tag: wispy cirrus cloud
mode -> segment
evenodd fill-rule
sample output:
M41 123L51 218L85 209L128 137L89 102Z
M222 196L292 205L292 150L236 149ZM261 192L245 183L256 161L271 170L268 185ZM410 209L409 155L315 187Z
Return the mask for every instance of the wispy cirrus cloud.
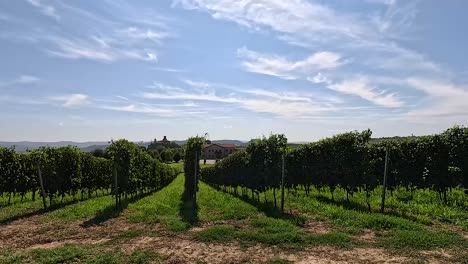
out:
M441 122L460 122L460 118L465 118L468 114L468 90L468 86L459 85L440 79L422 79L413 77L406 80L409 85L427 95L428 97L421 105L418 109L413 110L404 115L404 118L414 121L434 123Z
M172 2L174 6L208 13L215 19L231 21L254 31L258 29L270 31L280 40L295 46L300 46L314 52L309 57L298 60L293 60L281 55L252 51L244 47L236 51L245 71L274 76L289 80L306 80L344 95L360 97L378 106L393 108L403 106L404 102L394 93L380 88L377 84L384 76L390 79L401 79L416 73L419 77L446 74L440 66L418 51L406 48L397 41L404 38L417 13L416 3L402 3L391 0L368 0L376 12L365 14L357 12L346 12L322 1L311 1L299 0L295 1L267 0L255 1L251 0L234 2L226 0L217 1L211 0L181 0ZM366 78L357 78L367 71ZM411 89L408 85L399 83Z
M146 30L140 28L134 27L127 27L129 28L122 29L117 31L117 33L121 35L121 36L130 40L137 41L148 40L152 41L156 43L161 43L162 41L170 36L169 33L162 31L154 31L150 29L146 29Z
M395 96L397 95L391 93L387 93L384 91L377 91L376 87L372 86L367 78L363 76L358 76L351 79L344 81L340 83L330 84L329 83L328 88L341 93L354 95L380 106L389 107L400 107L405 103Z
M270 114L274 116L288 118L303 118L316 115L328 111L335 111L330 102L322 102L305 93L300 94L286 91L280 92L261 89L237 89L237 93L230 93L226 94L226 87L232 87L229 85L187 80L183 81L190 88L184 88L165 85L159 83L150 87L158 91L147 92L141 93L142 98L150 100L188 100L201 102L200 104L205 107L214 107L219 110L229 108L238 108L252 112ZM216 86L222 87L222 93L217 92Z
M60 20L60 16L57 14L56 9L55 7L50 4L46 4L44 0L27 0L28 3L37 8L45 15L55 19L56 20Z
M304 59L295 61L289 60L287 58L277 55L264 54L253 51L243 47L237 51L237 56L243 60L242 64L245 70L252 72L275 76L285 79L296 79L298 74L302 74L319 70L334 69L344 65L346 62L342 60L340 54L332 52L326 51L317 52Z
M76 94L71 94L59 96L54 96L49 98L52 100L61 102L62 106L69 108L80 107L82 106L91 104L91 101L89 96L85 94L75 93Z
M38 77L30 75L21 75L14 79L4 81L0 80L0 87L12 86L20 84L20 85L33 84L39 82L40 80Z
M156 62L158 58L158 48L169 38L175 38L174 30L167 24L169 20L160 18L153 10L149 11L135 6L127 6L123 9L124 4L117 1L100 2L95 5L93 10L83 6L61 2L49 2L45 0L25 0L32 5L42 10L45 14L60 19L57 13L58 9L64 14L60 24L53 28L34 25L33 21L24 19L20 24L9 19L6 21L17 26L13 35L9 34L4 37L10 40L14 38L20 41L34 41L39 44L48 55L65 59L76 60L82 59L108 63L123 60L136 60L146 62ZM75 21L80 21L79 25Z

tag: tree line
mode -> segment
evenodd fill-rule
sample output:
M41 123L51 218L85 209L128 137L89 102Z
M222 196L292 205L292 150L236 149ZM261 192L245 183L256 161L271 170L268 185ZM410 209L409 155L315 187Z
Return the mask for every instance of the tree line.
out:
M18 153L12 148L0 148L0 196L7 196L9 205L12 195L21 195L21 200L30 192L32 200L36 200L36 194L49 199L50 206L55 198L63 198L67 196L72 196L74 200L78 198L90 197L99 190L103 192L111 190L112 194L134 195L140 192L147 192L156 190L168 184L175 178L177 171L173 168L153 158L138 146L126 140L113 141L106 151L105 157L96 157L89 153L82 152L78 148L71 146L56 148L45 147L25 153Z
M212 167L202 169L201 176L203 181L219 187L232 187L236 193L239 187L245 196L249 189L253 198L259 199L259 194L272 189L276 206L276 191L282 184L282 158L284 154L285 165L284 184L286 188L293 189L303 187L307 196L312 186L319 190L328 189L332 196L337 187L346 190L348 201L351 194L361 191L366 192L367 202L370 211L369 197L371 192L382 183L387 148L389 154L387 188L391 191L400 187L405 188L413 194L417 189L428 189L438 192L441 199L447 202L447 193L451 188L460 187L468 188L468 128L460 127L453 127L440 134L396 140L382 140L375 143L370 142L372 132L368 130L360 132L355 131L341 134L292 149L287 147L287 139L282 135L274 135L253 141L245 151L239 151L227 157Z

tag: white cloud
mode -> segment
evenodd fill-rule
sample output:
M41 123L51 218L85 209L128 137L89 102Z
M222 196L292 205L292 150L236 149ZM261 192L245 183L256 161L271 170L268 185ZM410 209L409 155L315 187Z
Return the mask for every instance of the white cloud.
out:
M161 41L169 37L169 34L165 32L161 31L154 31L150 29L143 30L143 29L135 27L129 27L118 31L118 34L120 34L125 38L132 40L138 41L145 40L149 40L157 43L161 43Z
M56 13L56 11L55 7L51 5L45 4L43 0L27 0L28 3L37 8L39 8L44 15L51 17L57 20L60 20L60 16Z
M187 70L183 69L170 68L158 67L152 67L151 69L159 71L170 72L174 73L187 72Z
M130 105L118 106L101 106L100 108L108 110L137 113L152 114L163 116L172 116L174 112L172 110L168 109L158 108L146 105L128 104Z
M325 76L321 74L323 73L319 72L313 77L307 77L307 80L317 84L323 83L327 83L329 84L331 83L326 76Z
M35 83L39 81L40 79L37 77L29 75L22 75L16 80L14 81L17 83L26 84Z
M22 84L33 84L39 82L40 80L39 78L34 76L28 75L21 75L15 79L6 81L1 81L0 79L0 87L13 86L13 85Z
M444 70L426 56L417 51L406 48L399 44L398 40L406 38L417 13L416 1L372 0L366 2L372 2L369 7L372 12L361 13L357 12L347 12L329 7L325 1L315 1L295 0L291 1L275 0L247 0L241 1L219 0L181 0L173 2L173 5L210 14L213 18L230 21L253 30L270 30L281 40L293 45L298 45L314 51L321 51L301 60L292 60L280 55L255 52L242 47L237 53L242 60L242 65L247 71L270 75L285 79L300 79L306 75L309 80L315 83L330 83L335 76L329 74L326 79L322 78L318 72L322 74L327 70L339 76L354 74L359 74L368 69L381 71L380 75L392 75L396 73L404 76L408 74L417 74L428 76L435 74L445 74ZM331 47L335 48L339 53L325 51ZM344 61L341 57L352 58Z
M279 92L260 89L237 89L238 95L233 94L225 95L219 95L213 87L218 85L205 82L198 82L187 80L183 81L192 88L186 89L164 85L157 83L150 88L159 89L159 92L151 92L143 93L142 97L146 99L163 100L185 100L202 101L206 104L211 102L229 104L229 106L220 106L224 109L226 107L232 108L235 107L259 113L267 113L282 117L307 117L312 116L327 110L332 112L334 108L329 101L325 102L314 100L309 94L288 92ZM226 87L230 86L221 84L218 86ZM219 109L220 105L215 108Z
M342 82L328 85L328 88L345 94L350 94L358 96L368 101L380 106L389 107L401 107L404 103L400 99L393 94L389 94L384 91L378 91L376 87L372 86L372 85L366 77L361 76L348 80Z
M90 101L90 100L89 96L84 94L70 94L68 95L51 97L49 98L56 101L60 101L62 102L62 106L71 108L76 107L78 107L92 103Z
M390 6L395 4L396 2L396 0L364 0L367 2L375 4L381 4Z
M337 53L327 51L317 52L302 60L292 61L278 55L262 54L243 47L237 51L237 56L244 60L242 64L247 71L257 73L275 76L285 79L296 79L299 74L308 73L312 71L337 68L345 63Z
M331 36L353 38L360 38L371 33L365 26L361 25L352 17L342 14L336 14L335 11L323 5L303 0L286 1L280 0L247 0L241 1L219 0L181 0L179 1L174 1L174 6L178 5L188 9L194 9L208 12L213 18L218 19L233 21L243 26L255 29L263 27L287 34L305 36L310 39L318 39L324 36Z
M309 97L301 96L295 93L291 92L279 92L281 93L269 91L261 89L251 89L253 90L248 90L242 91L245 93L255 95L259 97L268 97L285 101L298 101L311 102L311 100Z
M273 114L282 117L291 118L312 116L322 112L333 110L329 107L326 107L317 105L307 102L302 102L281 100L275 99L271 100L263 99L246 99L239 102L242 108L252 111L256 112Z
M57 46L59 50L49 50L47 51L50 55L69 59L85 59L103 62L112 62L124 59L131 59L152 62L157 61L157 56L155 52L150 49L138 49L126 46L118 46L121 44L114 44L119 42L119 40L107 38L107 40L102 38L93 37L89 40L83 39L74 40L59 38L54 39L53 41Z
M429 79L409 78L407 81L410 86L424 93L430 97L422 103L420 107L409 112L404 117L413 121L434 123L441 122L452 122L451 126L455 123L460 122L460 118L464 119L468 114L468 86L459 86L447 81L434 79Z
M194 81L192 80L187 79L183 81L188 85L192 87L204 89L206 89L212 86L212 84L205 82Z
M111 62L117 60L117 55L113 53L105 48L94 45L95 43L84 41L73 41L65 39L58 39L55 41L60 51L49 50L48 53L54 56L70 59L87 59L99 61L104 62Z

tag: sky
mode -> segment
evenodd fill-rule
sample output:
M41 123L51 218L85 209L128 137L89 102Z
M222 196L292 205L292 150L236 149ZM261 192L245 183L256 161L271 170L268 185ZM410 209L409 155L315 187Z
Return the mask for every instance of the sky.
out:
M0 0L0 141L89 141L125 138L135 141L145 141L166 136L170 139L184 139L190 136L208 134L210 139L234 139L247 140L272 133L284 133L290 141L313 141L345 131L371 129L374 137L437 134L454 125L468 125L468 37L466 33L468 1L351 0L347 1L307 0L140 0L136 1L96 0L67 1L63 0Z

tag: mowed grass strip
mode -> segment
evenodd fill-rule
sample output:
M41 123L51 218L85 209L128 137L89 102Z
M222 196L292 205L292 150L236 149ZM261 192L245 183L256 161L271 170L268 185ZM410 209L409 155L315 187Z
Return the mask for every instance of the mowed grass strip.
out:
M286 199L286 208L296 208L306 211L315 215L323 216L332 220L339 225L354 226L362 228L389 229L412 229L417 228L418 224L423 225L430 225L437 221L456 225L468 232L468 196L463 194L463 190L457 189L453 189L448 195L449 203L445 204L441 201L436 192L425 190L417 190L411 199L411 193L401 188L392 192L388 191L385 204L386 212L385 216L379 213L382 189L379 187L371 193L370 204L373 212L368 212L366 201L365 192L357 192L351 197L349 203L346 199L346 191L339 189L334 190L334 201L329 191L325 188L319 192L315 188L311 188L311 192L309 197L306 196L304 190L299 189L295 195L288 195ZM268 199L272 200L272 194L268 193Z
M191 226L191 224L183 221L182 216L184 208L182 200L182 196L184 189L184 175L179 175L173 182L163 189L128 206L128 219L133 222L154 223L161 223L171 231L179 232L188 230ZM244 202L238 198L226 193L220 192L200 181L197 200L198 204L198 216L200 221L205 222L209 221L238 220L261 215L256 207Z
M138 263L142 264L151 263L162 263L163 259L157 252L137 249L128 256L116 248L111 248L93 247L81 245L74 245L70 244L52 249L37 249L18 251L14 253L10 252L3 252L0 256L0 264L27 263L49 264L62 263L90 263L99 264Z
M144 223L160 223L171 231L179 232L184 231L190 228L190 225L182 220L180 216L181 200L184 189L184 179L183 175L179 175L172 183L155 193L129 205L127 209L127 216L130 221Z
M468 239L466 239L454 232L448 231L439 231L425 230L421 231L409 230L395 230L379 238L378 244L386 248L394 249L413 250L415 249L420 250L429 250L439 248L459 248L465 251L468 250Z
M113 211L108 208L112 209L115 205L115 200L113 196L109 195L108 196L104 196L90 199L82 201L78 201L77 203L71 204L59 209L51 211L46 214L49 218L57 220L72 221L81 220L91 218L102 214L104 210L108 210L110 215L111 211Z

